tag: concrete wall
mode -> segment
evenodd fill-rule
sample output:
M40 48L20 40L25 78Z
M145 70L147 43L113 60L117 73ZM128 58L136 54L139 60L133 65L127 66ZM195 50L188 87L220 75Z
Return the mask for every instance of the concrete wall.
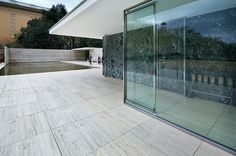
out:
M70 50L65 50L39 49L32 49L14 48L10 48L9 51L9 62L42 62L55 61L59 61L78 60L85 60L85 56L84 53L74 52Z
M4 48L4 63L7 65L9 62L9 49L6 45Z

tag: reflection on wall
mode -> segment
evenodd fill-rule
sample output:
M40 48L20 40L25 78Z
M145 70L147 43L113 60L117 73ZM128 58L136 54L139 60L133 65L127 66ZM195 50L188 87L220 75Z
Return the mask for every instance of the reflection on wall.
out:
M159 25L158 40L157 44L159 49L158 56L158 74L159 78L158 87L162 89L174 92L191 97L198 97L222 103L236 105L236 90L236 32L236 8L229 9L204 15L170 21L167 21ZM128 80L131 81L152 86L153 82L152 80L154 72L153 63L154 56L149 46L153 42L145 37L150 35L152 31L151 27L146 27L146 28L129 31L127 45L129 49L128 58L129 62L127 67L128 73ZM122 79L122 72L123 68L122 57L123 49L122 34L117 35L113 35L106 39L108 45L106 49L107 53L105 57L107 66L107 76ZM184 84L184 60L185 62L185 78L186 82ZM184 92L184 87L186 88L185 93Z
M232 104L236 105L235 96L236 82L235 84L236 76L236 32L236 8L232 8L234 9L229 9L196 17L188 18L186 20L185 33L186 31L186 80L189 82L188 91L189 96L195 96L224 103Z
M226 10L199 16L166 22L159 24L159 34L158 43L159 49L158 54L159 84L159 88L193 97L195 96L206 99L229 104L236 104L235 98L236 92L235 94L236 64L236 16L235 18L236 8ZM185 83L183 82L184 71L186 72ZM186 88L185 93L184 92L184 87ZM185 21L187 25L184 25ZM185 31L185 37L183 34ZM186 45L184 49L184 44Z
M181 18L169 20L159 19L157 13L157 30L156 28L157 39L155 43L153 39L153 27L147 27L127 30L125 56L126 67L125 70L127 76L125 80L126 84L126 102L132 101L135 105L151 112L155 115L194 132L224 145L232 149L236 150L236 126L235 122L236 98L236 8L232 8L202 15L194 16L187 14ZM156 51L152 50L154 42L156 46ZM191 13L191 8L186 9ZM200 1L204 4L203 0Z
M183 75L184 46L184 19L180 19L180 20L171 21L166 23L167 22L163 22L157 27L159 27L157 44L158 43L158 76L158 88L166 90L175 92L181 94L185 93L184 92Z
M127 50L128 52L126 58L127 56L127 80L134 82L151 86L153 85L154 67L154 61L153 40L153 27L145 27L145 28L133 30L127 32Z
M198 97L223 103L236 105L235 96L236 98L236 69L236 31L235 29L236 25L235 16L236 8L235 8L199 16L163 22L158 25L158 38L157 42L158 48L158 59L156 64L158 65L158 88L174 92L191 97ZM127 45L128 50L127 59L128 59L127 68L128 80L150 86L154 85L152 80L154 72L153 61L154 58L152 48L152 41L150 35L152 35L152 27L147 27L145 28L133 30L128 32ZM185 73L185 83L184 80L184 71Z

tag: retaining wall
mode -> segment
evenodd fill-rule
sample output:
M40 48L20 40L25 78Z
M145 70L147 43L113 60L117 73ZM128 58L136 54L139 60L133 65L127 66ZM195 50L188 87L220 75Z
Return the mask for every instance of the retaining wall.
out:
M4 63L7 65L9 62L9 49L6 45L4 48Z
M9 62L44 62L57 61L61 61L80 60L85 60L85 56L86 57L84 52L77 52L69 50L64 50L46 49L33 49L15 48L9 48Z

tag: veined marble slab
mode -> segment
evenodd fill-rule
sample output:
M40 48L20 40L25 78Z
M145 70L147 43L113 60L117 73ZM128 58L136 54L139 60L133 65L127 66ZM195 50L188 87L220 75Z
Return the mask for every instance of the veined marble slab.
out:
M15 96L8 97L6 96L1 96L0 94L0 108L3 107L14 105L24 104L29 103L35 103L37 102L37 98L36 95L32 94L26 95L28 94L23 94L25 95Z
M119 156L158 155L179 155L183 156L187 155L209 155L220 156L229 154L209 144L205 145L202 141L179 130L144 114L123 104L122 81L103 77L101 74L101 69L92 69L88 70L55 72L51 73L30 74L26 75L0 77L0 156L62 156L95 155ZM227 120L231 124L235 120ZM228 118L228 112L224 116Z
M3 147L0 147L0 155L3 156L61 156L61 154L59 150L51 133L44 133L39 135L14 144Z
M0 123L7 122L12 120L16 120L18 118L25 117L23 116L31 115L37 113L42 112L41 105L36 102L32 102L34 103L25 103L16 105L12 105L4 107L0 107Z
M36 136L45 132L47 132L50 130L48 126L48 124L45 118L43 113L38 113L36 114L30 115L22 118L18 118L18 119L7 122L0 125L0 147L8 145L19 142L20 141Z
M222 151L222 150L207 143L203 142L199 148L196 152L197 153L193 156L217 156L215 155L224 156L234 156L224 151Z
M112 153L112 156L167 156L167 155L163 153L153 146L153 145L146 142L137 137L133 134L132 133L128 133L123 136L120 137L109 144L92 153L89 154L89 156L110 156Z
M0 76L0 94L1 94L5 86L8 79L8 77L6 76Z
M131 133L135 134L136 136L140 138L144 141L155 146L158 150L167 155L183 156L187 156L192 155L201 143L201 140L198 139L192 136L172 127L155 119L151 119L132 130Z

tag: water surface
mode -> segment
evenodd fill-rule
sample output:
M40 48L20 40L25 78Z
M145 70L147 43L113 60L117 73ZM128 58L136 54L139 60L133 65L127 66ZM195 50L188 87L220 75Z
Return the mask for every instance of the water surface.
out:
M7 75L12 75L25 74L36 73L51 72L60 71L75 70L90 69L93 67L79 65L75 64L66 63L62 62L42 62L38 63L11 63L6 66L0 70L0 76Z

